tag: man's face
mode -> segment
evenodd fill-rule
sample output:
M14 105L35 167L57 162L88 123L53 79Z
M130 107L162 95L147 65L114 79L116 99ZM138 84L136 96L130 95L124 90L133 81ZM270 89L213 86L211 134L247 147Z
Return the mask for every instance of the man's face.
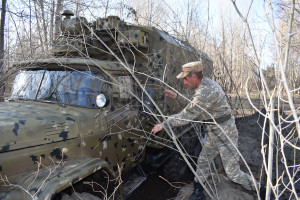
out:
M193 90L194 89L195 89L199 86L200 82L200 81L196 75L194 74L190 75L192 76L186 75L188 76L184 77L184 84L188 86L189 88Z

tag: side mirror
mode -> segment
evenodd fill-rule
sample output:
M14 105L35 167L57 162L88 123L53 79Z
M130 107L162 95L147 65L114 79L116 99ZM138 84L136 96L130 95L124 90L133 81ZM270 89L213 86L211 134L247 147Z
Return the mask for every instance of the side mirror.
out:
M101 108L107 106L109 101L106 95L104 94L101 94L97 95L96 99L96 103L99 108Z
M154 107L154 106L150 99L146 94L145 92L142 92L142 98L141 96L142 104L142 110L148 112L149 112L153 111ZM145 89L152 99L155 99L155 90L151 89Z

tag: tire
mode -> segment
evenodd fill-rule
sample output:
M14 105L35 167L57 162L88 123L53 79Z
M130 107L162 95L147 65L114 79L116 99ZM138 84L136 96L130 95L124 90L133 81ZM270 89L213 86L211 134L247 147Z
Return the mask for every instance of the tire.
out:
M189 168L188 166L183 159L180 153L176 151L166 162L164 165L163 170L164 177L170 181L188 181L192 180L194 176L192 172ZM193 130L195 129L191 129L190 131L181 136L179 140L186 151L193 159L196 162L202 148L197 135L196 131ZM192 162L192 164L195 170L195 166Z

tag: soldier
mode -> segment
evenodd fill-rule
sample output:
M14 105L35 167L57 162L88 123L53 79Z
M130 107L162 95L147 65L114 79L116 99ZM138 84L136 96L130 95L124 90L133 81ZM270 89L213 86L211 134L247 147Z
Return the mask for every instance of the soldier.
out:
M184 79L184 84L195 91L190 103L179 113L171 116L164 122L161 124L156 124L152 129L151 133L155 134L168 125L172 127L181 126L187 124L192 120L199 116L206 125L206 129L207 139L203 147L197 162L197 168L196 172L202 183L204 183L209 174L209 164L219 153L227 175L233 182L241 184L245 188L249 190L255 190L254 183L250 175L247 174L240 170L240 167L238 162L239 156L234 146L238 147L238 132L235 124L235 120L231 113L230 107L228 103L224 92L218 83L206 77L203 77L202 70L202 65L200 61L188 63L182 66L182 72L176 77L179 79ZM205 200L203 189L195 176L193 193L188 200ZM171 98L176 98L177 94L169 89L164 92L166 97Z

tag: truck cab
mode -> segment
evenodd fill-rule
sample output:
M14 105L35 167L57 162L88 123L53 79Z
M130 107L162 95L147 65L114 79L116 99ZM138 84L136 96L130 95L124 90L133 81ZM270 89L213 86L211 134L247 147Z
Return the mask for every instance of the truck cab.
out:
M160 110L166 115L178 112L183 107L173 100L168 100L163 97L163 91L171 86L175 88L180 92L185 93L185 89L180 81L176 80L176 76L181 70L181 65L187 62L201 59L205 67L205 74L212 71L212 62L204 53L200 53L187 44L154 27L139 26L126 23L115 16L100 18L93 22L88 23L84 17L73 17L71 11L65 11L63 15L62 30L61 36L55 41L50 57L41 59L22 61L14 66L17 70L10 96L6 101L0 103L0 131L1 135L0 148L0 170L1 176L0 199L52 199L63 190L94 174L99 173L113 177L132 177L130 171L135 170L141 171L140 164L148 159L153 163L161 164L169 158L171 154L164 148L172 142L165 131L155 136L150 134L150 130L160 117L156 115ZM123 187L117 184L121 191L119 196L125 198L132 190L126 193Z

